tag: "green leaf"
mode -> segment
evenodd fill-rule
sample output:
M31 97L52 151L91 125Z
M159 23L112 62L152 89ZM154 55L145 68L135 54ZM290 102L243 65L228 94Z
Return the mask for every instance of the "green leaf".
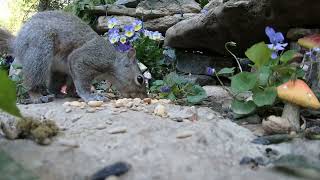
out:
M187 96L187 99L188 103L195 104L199 103L200 102L206 98L207 96L206 92L201 86L197 85L194 86L194 91L195 95L191 95Z
M260 86L266 86L268 84L269 78L272 73L272 71L270 67L266 66L262 66L258 73L258 81Z
M15 83L9 79L5 71L1 70L0 71L0 109L1 109L13 115L18 117L22 117L18 108L16 105L16 92Z
M254 45L245 52L245 55L253 62L255 67L259 68L264 65L268 63L271 58L271 51L268 47L264 42L261 42Z
M231 78L231 90L235 93L240 93L245 92L254 88L257 82L257 78L255 74L253 73L246 72L242 72L236 75Z
M217 75L230 74L234 73L234 71L235 67L231 67L233 68L225 68L221 69L218 73L217 71Z
M253 112L256 108L256 106L254 102L252 101L245 102L243 101L234 100L231 105L231 108L233 112L240 115L243 114L248 114Z
M269 88L265 88L264 91L254 92L253 96L253 100L255 104L259 107L267 105L271 105L275 102L277 95L276 88L274 87L267 87Z
M286 63L291 60L292 60L294 56L296 53L296 51L294 50L289 50L285 52L284 52L282 56L280 57L280 61L284 63Z
M164 85L164 81L162 80L157 80L153 82L152 85L153 86L160 86Z
M176 100L176 97L172 91L171 93L168 93L170 94L166 97L169 99L173 101Z

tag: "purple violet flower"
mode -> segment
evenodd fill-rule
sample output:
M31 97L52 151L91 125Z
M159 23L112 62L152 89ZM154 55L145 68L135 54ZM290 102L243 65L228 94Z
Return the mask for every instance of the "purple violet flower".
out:
M124 43L126 44L119 43L117 47L116 45L116 50L120 51L121 52L125 52L129 50L131 48L132 48L130 44L128 43Z
M276 59L278 56L278 51L283 51L284 49L288 44L289 43L281 43L284 41L284 37L282 33L280 32L274 32L276 31L272 28L267 26L265 29L265 32L269 39L271 43L272 44L268 44L268 48L272 50L273 51L271 57L272 59Z
M170 92L171 88L168 86L162 86L160 89L160 90L162 93L166 93Z
M317 59L317 56L320 51L320 48L312 48L310 51L306 52L306 55L312 59L314 61L318 60Z
M113 29L109 29L108 34L108 35L115 34L119 34L119 29L117 28L111 28Z
M206 74L211 76L215 73L215 69L210 67L207 67L206 70Z

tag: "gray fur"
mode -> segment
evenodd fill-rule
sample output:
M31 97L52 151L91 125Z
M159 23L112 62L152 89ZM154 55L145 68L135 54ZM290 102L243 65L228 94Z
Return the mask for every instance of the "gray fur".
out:
M137 83L137 76L141 76L141 72L138 67L135 56L135 51L131 50L127 53L121 53L116 51L113 45L93 31L88 25L81 21L78 17L59 11L49 11L38 13L25 23L16 38L0 29L0 48L12 49L15 57L22 65L25 86L29 89L30 93L41 93L44 95L43 89L49 90L49 93L58 94L62 85L68 80L72 80L75 86L77 94L85 101L96 100L102 100L105 98L95 94L91 94L90 89L92 81L98 77L105 79L112 83L125 97L146 97L146 92L145 85Z

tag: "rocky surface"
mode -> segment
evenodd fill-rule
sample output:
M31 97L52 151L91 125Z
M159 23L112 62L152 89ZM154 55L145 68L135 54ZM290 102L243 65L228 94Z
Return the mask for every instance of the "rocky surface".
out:
M302 27L311 26L309 27L319 26L319 20L320 16L318 12L320 3L318 0L311 3L305 0L298 0L294 1L286 0L281 1L275 0L229 0L222 3L213 3L208 11L190 19L180 22L169 29L166 33L165 45L177 48L184 48L200 50L203 49L208 50L213 53L223 55L228 54L224 46L226 42L233 41L237 43L237 49L240 52L244 52L250 45L263 40L267 40L264 30L266 26L272 26L278 30L285 33L292 27Z
M90 107L81 103L59 101L38 105L19 105L23 115L44 119L49 118L55 120L62 131L50 146L40 146L29 140L21 140L9 141L0 136L0 148L27 169L31 171L42 179L51 180L85 179L101 168L118 161L125 161L132 165L132 169L125 175L120 178L129 180L170 179L182 180L195 179L275 179L293 179L263 168L256 172L245 166L240 166L239 162L244 156L253 157L265 157L264 152L267 147L250 143L255 137L252 132L224 118L218 113L206 108L176 106L167 101L159 100L142 100L137 99L131 100L125 99L106 103L99 107L95 107L95 111L91 113L86 112ZM298 144L283 144L284 148L280 146L273 146L281 153L295 153L299 154L311 151L309 155L318 156L319 142L304 142L314 149L304 149ZM155 107L163 106L165 113L163 117L155 112ZM8 118L2 114L1 120ZM301 148L291 149L297 146Z
M118 0L113 4L119 5L123 5L130 8L136 8L138 4L139 4L141 0Z
M170 27L183 20L188 19L198 14L192 13L188 13L181 16L181 14L176 14L153 19L148 20L144 21L144 28L148 30L154 31L158 31L164 34ZM96 30L100 33L104 33L108 31L108 21L111 17L111 16L100 16L97 21ZM131 24L133 23L135 19L134 17L126 16L113 16L112 17L116 17L118 21L121 28L123 28L125 24L126 25Z
M223 68L228 67L233 67L233 62L236 61L229 57L214 57L202 54L195 52L185 52L179 51L176 53L177 60L176 58L177 63L176 67L178 71L186 73L189 73L203 75L207 74L206 69L207 67L211 67L215 68L216 72Z
M160 0L162 1L154 0L146 0L139 3L136 9L136 13L140 15L141 16L148 15L149 18L163 17L169 15L178 14L178 13L182 14L187 13L199 13L201 9L200 5L196 2L193 0L173 0L175 1L169 0Z

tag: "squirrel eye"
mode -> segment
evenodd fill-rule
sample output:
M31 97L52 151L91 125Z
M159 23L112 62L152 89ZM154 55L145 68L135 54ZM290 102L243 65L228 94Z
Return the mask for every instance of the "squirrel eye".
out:
M141 86L144 82L144 78L140 75L138 75L137 77L137 81Z

